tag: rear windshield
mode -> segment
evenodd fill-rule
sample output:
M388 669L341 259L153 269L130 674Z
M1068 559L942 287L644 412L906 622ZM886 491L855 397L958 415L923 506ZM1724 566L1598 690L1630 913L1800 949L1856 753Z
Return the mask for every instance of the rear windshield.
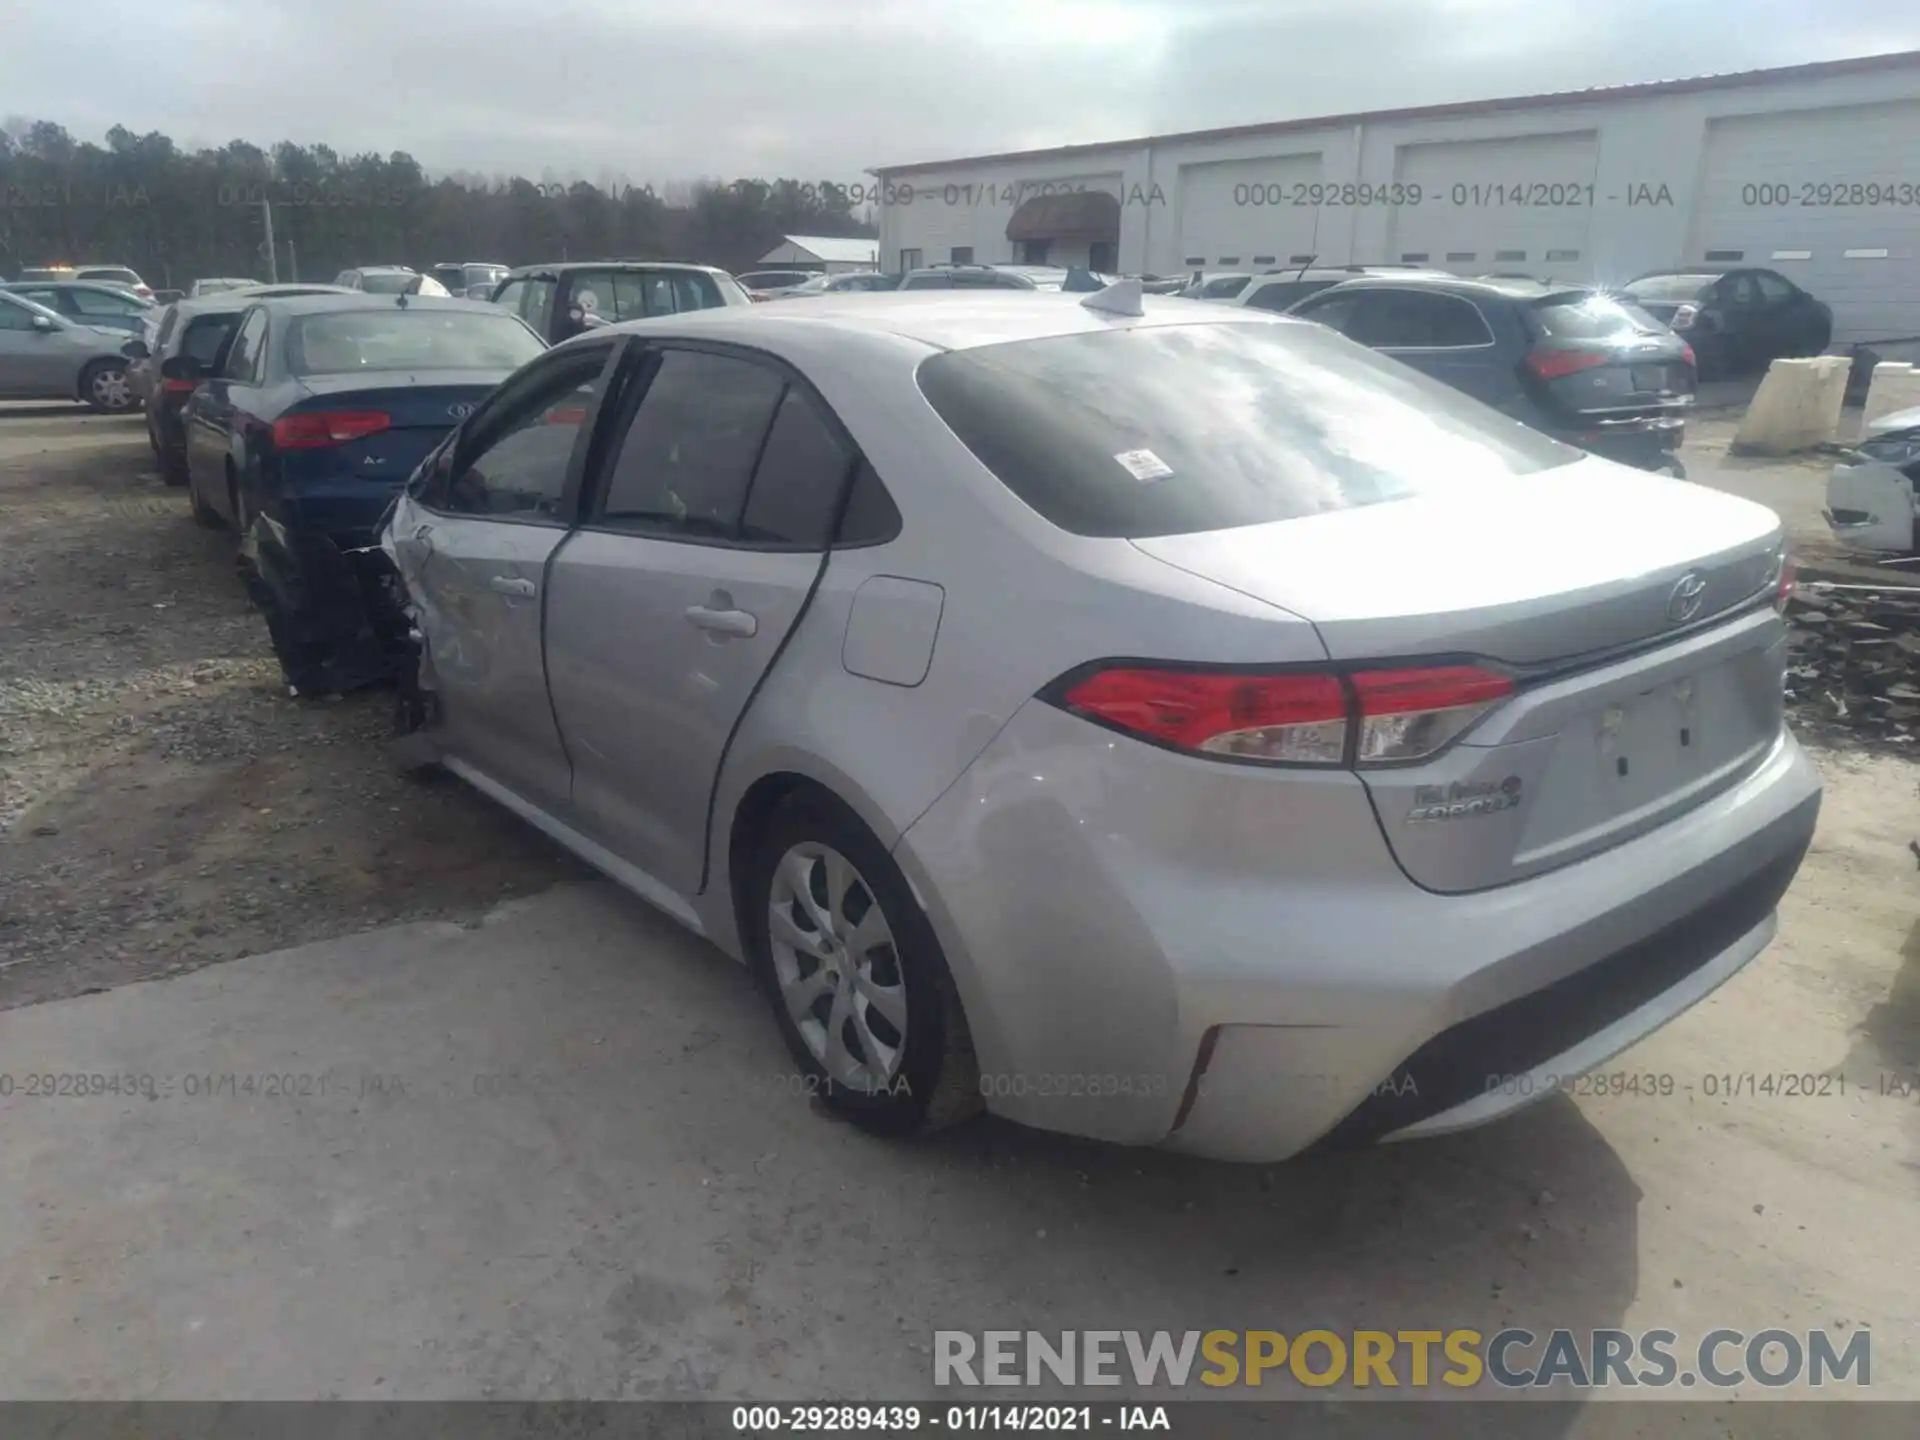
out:
M232 331L239 317L237 313L194 317L181 335L179 353L193 358L206 367L212 367L221 347Z
M365 292L377 294L400 294L406 292L421 278L414 274L403 272L363 272L361 276L361 287Z
M299 318L288 338L288 365L294 374L333 374L372 370L443 369L515 369L546 348L519 319L505 312L395 309L320 314Z
M1320 326L1237 322L1104 331L948 352L925 361L917 372L922 393L959 438L1012 492L1055 525L1085 536L1140 538L1242 527L1443 491L1574 463L1580 453Z
M140 279L132 270L111 268L93 268L78 272L75 278L120 284L137 285Z
M1717 280L1717 275L1691 275L1653 276L1634 281L1623 288L1623 293L1634 300L1661 303L1675 303L1695 300Z
M1554 339L1604 339L1615 335L1659 333L1664 327L1630 300L1594 292L1553 296L1528 307L1544 335Z

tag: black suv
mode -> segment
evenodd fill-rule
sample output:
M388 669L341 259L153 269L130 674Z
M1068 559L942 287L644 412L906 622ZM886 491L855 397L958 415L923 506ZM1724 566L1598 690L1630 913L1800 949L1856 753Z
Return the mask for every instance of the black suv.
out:
M491 296L491 302L513 310L550 344L556 344L595 326L659 315L711 308L751 305L751 298L730 274L715 268L681 263L638 261L587 261L525 266L512 271Z
M1288 313L1326 325L1567 443L1648 470L1681 472L1676 456L1696 390L1695 356L1685 341L1629 301L1600 291L1520 279L1466 279L1432 273L1353 278L1307 297Z

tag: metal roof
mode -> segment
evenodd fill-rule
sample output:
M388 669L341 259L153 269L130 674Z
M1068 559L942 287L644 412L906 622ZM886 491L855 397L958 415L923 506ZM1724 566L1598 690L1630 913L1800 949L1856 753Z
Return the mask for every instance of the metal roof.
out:
M827 237L796 235L782 236L782 244L769 255L789 246L805 251L823 263L876 263L880 241L867 237ZM764 257L760 264L769 263Z
M875 167L865 173L880 177L1013 160L1036 160L1100 155L1152 145L1247 138L1391 121L1452 118L1529 109L1736 88L1774 82L1873 73L1920 66L1920 50L1905 51L1766 69L1474 101L1351 113L1146 136L1023 151L1006 152Z

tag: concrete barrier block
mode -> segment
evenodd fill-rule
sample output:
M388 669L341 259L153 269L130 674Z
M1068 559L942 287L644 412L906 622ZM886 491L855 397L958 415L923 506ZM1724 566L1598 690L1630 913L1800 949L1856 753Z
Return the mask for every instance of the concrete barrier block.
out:
M1786 454L1813 449L1836 441L1850 366L1849 360L1842 356L1774 360L1742 419L1730 449L1737 453Z
M1920 408L1920 367L1909 361L1883 361L1874 367L1863 410L1861 435L1865 435L1867 426L1882 416L1909 409Z

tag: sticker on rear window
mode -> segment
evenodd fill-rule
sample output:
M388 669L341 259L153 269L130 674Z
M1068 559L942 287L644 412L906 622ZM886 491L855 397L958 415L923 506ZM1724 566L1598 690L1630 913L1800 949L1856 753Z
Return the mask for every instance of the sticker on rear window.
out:
M1146 483L1166 478L1174 474L1173 470L1150 449L1138 449L1114 454L1114 459L1139 481Z

